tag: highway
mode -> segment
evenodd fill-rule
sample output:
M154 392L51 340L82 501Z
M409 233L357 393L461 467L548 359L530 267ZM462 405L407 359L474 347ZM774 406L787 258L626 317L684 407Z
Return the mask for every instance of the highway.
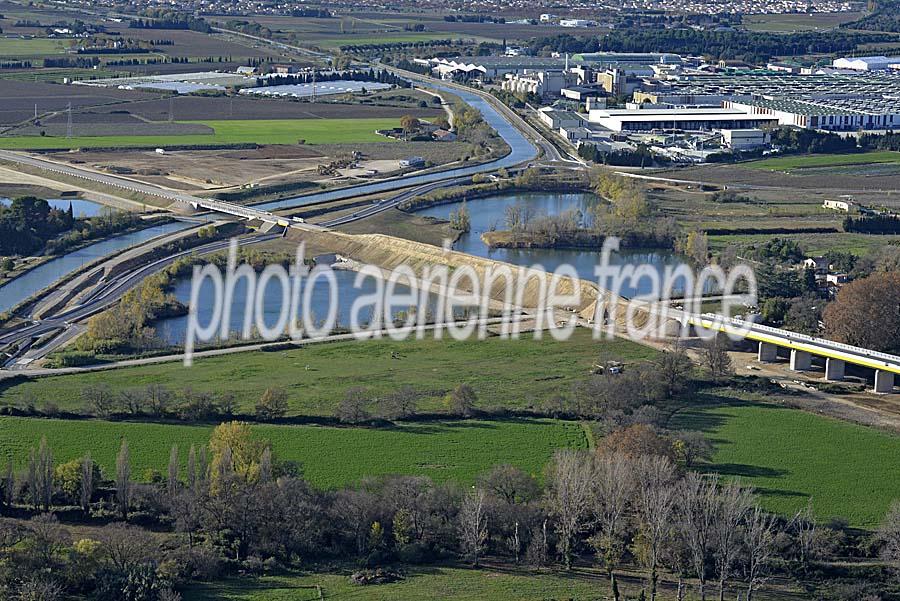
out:
M51 317L15 329L0 336L0 346L19 345L20 351L29 349L32 341L54 332L61 331L58 336L41 347L41 354L36 356L32 354L29 361L44 356L67 340L66 336L72 336L71 328L77 323L105 309L117 301L127 292L138 285L146 278L161 271L178 259L193 254L207 254L227 249L231 240L220 240L182 251L118 275L102 283L76 306L55 314ZM238 241L241 246L261 243L281 237L282 232L255 235ZM8 367L21 369L26 364L17 364L14 356L11 365L9 358L5 361Z

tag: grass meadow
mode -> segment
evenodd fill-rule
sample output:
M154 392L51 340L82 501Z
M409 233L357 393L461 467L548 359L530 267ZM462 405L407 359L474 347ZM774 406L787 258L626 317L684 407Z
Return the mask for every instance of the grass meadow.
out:
M0 55L4 60L19 59L31 59L51 55L56 55L65 53L67 44L72 41L44 38L35 38L29 39L0 37Z
M88 385L105 384L118 391L159 382L176 392L188 386L199 392L221 393L227 384L227 391L234 394L240 411L250 412L266 387L283 387L289 395L289 415L330 416L349 387L364 386L377 396L408 384L420 392L419 410L432 411L444 409L446 393L463 382L475 389L480 407L500 406L518 408L538 406L558 392L567 392L575 381L585 378L596 360L640 361L654 357L655 351L625 340L593 341L591 330L579 327L568 341L557 341L548 336L538 342L527 335L516 341L496 339L460 341L426 339L397 341L379 340L317 344L278 352L248 352L233 356L198 358L190 369L177 362L41 378L7 387L0 395L0 403L34 403L39 409L48 401L67 411L82 409L81 391Z
M411 568L402 582L366 587L355 586L350 583L349 574L314 574L294 576L266 577L253 580L229 581L192 586L183 592L184 601L312 601L320 599L316 586L320 586L325 599L364 599L368 601L419 601L426 599L445 601L474 601L523 600L544 601L554 599L582 600L601 599L607 588L602 579L575 578L572 574L475 570L447 567L425 568ZM626 583L619 583L625 593L634 592Z
M369 118L365 119L300 119L197 121L184 122L207 125L214 130L214 134L81 136L72 138L45 136L0 137L0 149L94 148L99 147L128 147L224 145L249 143L295 145L302 140L306 144L321 144L383 142L391 140L375 133L379 129L385 129L398 126L400 120L393 118Z
M900 499L900 437L864 427L796 410L770 405L740 403L696 407L684 410L675 416L669 425L676 428L697 429L704 431L716 448L709 470L725 476L734 477L757 489L766 508L782 514L790 514L805 506L810 497L818 519L845 516L854 527L874 528L882 519L893 499Z
M498 464L512 464L539 477L555 449L567 447L586 448L589 440L581 423L545 419L514 419L490 421L470 420L433 423L407 423L388 428L367 428L279 425L253 425L257 437L270 441L275 458L301 464L304 477L317 487L331 489L354 483L365 477L389 474L426 475L437 481L451 480L463 484L472 483L477 475ZM190 445L202 446L208 442L213 426L85 420L68 420L4 417L0 419L0 457L4 465L10 457L21 467L32 447L36 448L42 436L46 436L57 463L83 456L89 450L107 478L115 473L115 458L123 438L129 442L133 475L147 481L150 469L165 473L171 444L178 444L183 467Z

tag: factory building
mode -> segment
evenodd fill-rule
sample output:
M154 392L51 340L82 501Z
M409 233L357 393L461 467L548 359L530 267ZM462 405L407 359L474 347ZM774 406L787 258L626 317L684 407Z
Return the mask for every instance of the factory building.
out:
M613 132L629 132L663 130L699 131L755 129L776 124L777 118L765 115L751 115L744 111L731 108L692 108L690 109L594 109L589 112L588 121Z

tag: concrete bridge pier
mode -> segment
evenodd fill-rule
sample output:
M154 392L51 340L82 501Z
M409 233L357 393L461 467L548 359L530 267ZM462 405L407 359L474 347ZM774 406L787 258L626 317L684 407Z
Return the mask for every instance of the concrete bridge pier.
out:
M777 345L764 342L759 342L758 347L758 361L763 362L773 362L777 361Z
M825 379L829 381L843 381L845 374L845 361L831 358L827 358L825 368Z
M881 370L876 370L874 391L875 393L888 394L893 392L894 386L894 375L893 373Z
M790 357L790 369L793 371L805 371L811 369L811 355L809 352L792 349Z

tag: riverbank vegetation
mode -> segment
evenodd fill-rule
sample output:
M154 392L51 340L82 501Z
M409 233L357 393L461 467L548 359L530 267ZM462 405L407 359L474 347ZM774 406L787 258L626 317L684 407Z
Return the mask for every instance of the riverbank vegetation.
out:
M9 206L0 205L0 256L44 254L54 255L63 253L84 242L101 238L133 228L140 223L140 216L129 212L109 210L95 217L80 219L75 217L71 204L67 210L52 208L46 200L30 197L20 197L12 200Z
M118 303L88 320L86 332L76 340L75 351L64 351L52 355L49 360L50 367L61 367L96 363L98 358L113 359L123 355L134 355L161 349L165 346L156 336L152 323L157 320L187 314L188 308L169 292L176 281L191 273L193 266L199 263L209 263L224 269L227 262L227 253L220 252L209 255L195 255L179 258L161 272L147 278L136 288L126 293ZM270 264L288 265L296 258L285 252L265 252L250 248L239 248L237 263L246 263L258 272ZM204 243L234 235L235 227L226 227L220 231L213 228L201 230L197 238L180 241L168 246L166 252L172 253L191 247L192 243Z

